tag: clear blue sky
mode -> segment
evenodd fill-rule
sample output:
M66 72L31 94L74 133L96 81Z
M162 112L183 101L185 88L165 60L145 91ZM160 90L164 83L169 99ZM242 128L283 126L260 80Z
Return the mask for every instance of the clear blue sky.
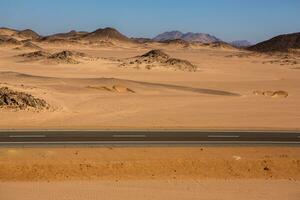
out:
M73 29L91 31L101 27L115 27L128 36L141 37L153 37L162 32L170 30L179 30L185 32L202 32L212 34L226 41L246 39L252 42L257 42L282 33L300 32L300 0L80 0L0 0L0 27L2 26L20 29L30 28L44 35L59 32L65 32Z

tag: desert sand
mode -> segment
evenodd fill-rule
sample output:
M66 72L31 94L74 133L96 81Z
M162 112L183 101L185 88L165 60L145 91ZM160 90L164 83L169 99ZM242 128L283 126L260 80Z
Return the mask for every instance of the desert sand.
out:
M0 183L0 198L7 200L37 200L41 199L46 200L73 199L71 200L99 200L140 199L163 200L167 199L182 200L230 200L234 199L253 200L280 200L285 199L294 200L298 200L300 196L300 191L296 189L300 187L300 182L294 182L281 180L273 181L254 180L238 181L210 180L208 181L123 181L119 182L109 181L96 181L88 182L84 181L64 182L18 182Z
M227 147L159 148L84 148L75 147L71 148L4 148L0 149L0 199L12 200L21 199L73 199L77 200L86 199L162 199L170 198L177 199L250 199L272 200L289 199L299 199L300 195L299 185L300 173L300 159L299 148L283 147Z
M125 42L110 46L103 43L99 46L68 43L32 42L32 45L16 49L16 45L0 46L0 87L7 87L16 91L27 93L45 101L51 106L47 109L38 110L26 109L1 109L0 129L159 129L266 129L279 130L300 129L300 111L300 72L297 57L278 55L271 55L249 52L224 46L194 46L184 47L172 44L156 43L138 44ZM159 49L170 56L173 60L156 61L148 58L144 60L141 56L154 49ZM186 61L184 68L176 67L178 60ZM42 51L28 56L28 54L37 51Z
M227 147L196 147L186 148L182 147L164 148L81 148L75 147L73 148L0 148L0 154L1 158L0 163L0 181L52 181L59 180L63 181L72 180L142 180L202 179L259 179L276 180L280 179L293 180L300 180L300 159L299 148L287 147L237 147L233 148Z

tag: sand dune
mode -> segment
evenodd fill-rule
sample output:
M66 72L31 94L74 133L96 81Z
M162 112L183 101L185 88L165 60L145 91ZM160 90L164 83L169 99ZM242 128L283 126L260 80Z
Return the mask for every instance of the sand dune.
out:
M104 90L114 90L118 92L122 92L127 91L127 92L134 91L129 88L126 85L130 86L141 92L149 90L150 91L163 91L163 93L169 93L165 91L168 90L170 93L178 91L179 92L189 92L199 94L213 95L228 96L236 96L236 97L240 96L239 94L218 90L198 88L177 85L154 83L128 80L112 78L74 78L76 79L69 78L65 78L47 77L24 74L12 72L0 72L0 77L4 80L20 80L23 82L31 83L36 81L34 80L38 80L40 85L46 84L48 83L63 82L64 86L68 85L76 87L76 86L80 87L85 83L87 88L107 88ZM103 86L91 86L88 84L99 85ZM107 89L111 87L113 89Z

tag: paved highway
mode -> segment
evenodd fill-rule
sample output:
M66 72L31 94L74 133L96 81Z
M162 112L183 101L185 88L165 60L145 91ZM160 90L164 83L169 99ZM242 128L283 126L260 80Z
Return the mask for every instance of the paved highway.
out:
M295 145L300 146L300 132L266 132L260 131L252 132L238 131L224 132L202 131L44 131L28 131L0 131L0 146L33 146L37 145L41 146L56 145L60 146L75 145L97 145L108 146L112 145L129 146L142 145L140 146L155 145L164 145L168 146L177 145L227 145Z

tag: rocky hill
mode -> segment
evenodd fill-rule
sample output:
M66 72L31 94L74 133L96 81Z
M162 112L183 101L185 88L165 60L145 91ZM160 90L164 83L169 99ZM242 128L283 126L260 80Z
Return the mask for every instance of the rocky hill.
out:
M87 34L82 37L82 39L88 40L91 41L115 41L130 42L131 40L129 38L122 34L120 32L113 28L106 28L102 29L100 28L93 32Z
M290 50L291 49L300 49L300 32L298 33L294 33L290 34L280 35L271 39L257 44L248 48L248 50L260 52L286 52Z

